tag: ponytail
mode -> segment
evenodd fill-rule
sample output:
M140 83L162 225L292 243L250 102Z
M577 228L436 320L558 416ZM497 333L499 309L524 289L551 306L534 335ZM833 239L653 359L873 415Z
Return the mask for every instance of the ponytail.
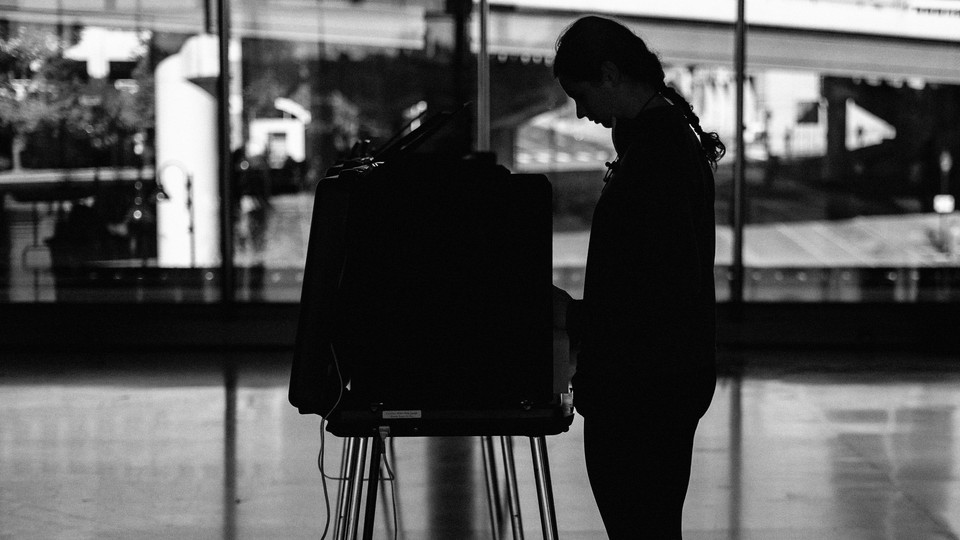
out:
M716 170L717 162L726 154L726 149L719 136L716 132L704 132L700 124L700 119L694 112L692 107L681 94L672 87L663 84L659 90L662 95L680 109L689 124L695 132L700 140L701 149L706 160L710 163L714 170Z

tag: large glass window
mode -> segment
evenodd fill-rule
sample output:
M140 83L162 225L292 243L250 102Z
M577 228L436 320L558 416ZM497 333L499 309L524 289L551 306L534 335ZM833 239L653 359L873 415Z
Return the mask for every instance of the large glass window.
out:
M747 267L744 295L748 301L940 301L957 299L960 224L953 208L960 178L953 162L960 153L960 10L932 9L930 2L814 2L786 0L779 3L793 10L748 12L748 22L779 25L777 32L758 29L748 36L749 97L745 105L747 158L744 262ZM830 21L845 21L838 28Z
M203 3L188 1L148 4L131 0L103 3L62 0L55 3L29 1L0 4L0 293L5 302L83 301L215 301L216 256L206 244L218 234L215 226L218 210L215 169L187 165L189 158L171 155L157 140L181 138L204 152L203 138L209 128L202 113L213 99L203 85L218 73L216 65L204 61L210 38L205 32ZM170 241L183 244L188 261L164 264ZM180 70L172 77L169 65L184 58L194 61L191 70ZM194 113L192 125L176 125L177 114ZM174 220L165 216L170 204L179 207ZM187 84L195 91L183 93Z
M316 184L326 171L362 140L375 147L420 118L477 98L478 9L471 0L231 1L230 89L221 91L216 1L144 2L140 0L0 1L0 302L102 301L217 302L226 294L240 301L298 301ZM744 86L744 298L749 301L946 301L960 295L960 221L953 210L960 180L960 12L920 1L767 0L747 3L747 71ZM588 5L581 1L492 0L490 4L491 147L500 162L516 172L545 173L554 185L554 280L576 294L582 282L590 220L606 162L615 157L607 131L580 120L551 76L553 46L560 31L580 15L600 8L630 25L660 53L670 82L687 96L707 129L719 132L729 151L717 170L717 283L720 300L729 299L736 231L732 225L737 79L733 64L735 4L692 0L666 5L629 2ZM230 212L235 290L222 290L221 217ZM463 152L477 147L471 114L448 135ZM226 149L218 143L218 105L227 101L230 132ZM220 160L229 151L232 198L222 201Z
M0 269L0 299L13 302L91 299L132 299L130 281L141 279L128 273L130 267L155 266L157 249L156 201L159 194L155 180L153 141L157 121L154 111L155 76L154 67L162 51L155 29L138 23L131 13L121 13L97 26L83 24L87 14L71 10L70 2L61 2L55 11L46 4L33 6L28 2L10 8L0 7ZM204 295L202 283L192 291L184 294ZM153 277L177 280L173 272ZM138 300L148 299L142 286Z
M669 82L687 96L707 129L718 131L729 152L716 172L717 272L718 298L729 299L737 248L746 268L742 294L747 301L944 301L958 297L960 220L954 212L958 169L953 164L960 151L958 85L960 11L924 2L876 2L781 0L747 3L747 45L742 107L745 167L742 173L744 214L743 245L738 247L731 213L736 149L737 76L733 63L735 3L686 2L684 6L620 6L618 15L660 53ZM581 283L590 215L598 196L605 156L612 154L607 134L577 121L569 103L560 99L547 112L533 111L516 132L514 166L549 175L555 190L555 278L572 291ZM517 50L520 61L542 55L549 64L551 41L562 27L551 12L537 12L533 2L515 2L530 9L506 14L492 45ZM580 14L570 12L565 23Z
M476 96L464 40L457 50L456 12L440 3L354 3L316 2L306 12L287 9L283 2L265 3L243 2L243 18L237 31L242 35L242 146L236 150L238 192L235 260L239 269L238 298L244 300L299 301L316 184L330 167L351 153L356 144L366 141L371 151L389 142L395 135L440 111L449 111ZM465 129L452 134L463 153L470 149L470 132Z
M490 39L494 137L493 146L502 162L518 171L546 174L554 188L554 282L577 297L582 293L585 261L593 210L601 191L606 164L616 158L609 129L577 118L574 105L552 77L552 61L556 39L566 26L589 12L583 3L567 2L573 9L564 13L541 9L536 2L515 2L521 9L506 11L492 10ZM730 200L733 169L736 81L732 69L733 41L732 26L723 29L701 20L676 21L676 17L692 19L683 6L667 8L638 3L623 3L622 12L612 14L632 28L661 56L667 81L688 98L705 129L718 132L728 149L728 157L720 161L716 174L717 261L716 279L719 300L729 299L729 266L731 262Z
M240 1L232 3L228 90L219 87L220 47L217 2L194 0L151 3L132 1L24 1L0 5L0 290L5 302L138 301L212 302L227 294L239 300L298 301L312 208L312 191L318 180L361 139L377 146L421 116L472 99L465 34L458 39L452 32L465 28L470 2L344 2ZM232 235L236 290L222 290L224 231ZM228 101L230 131L226 147L218 142L219 104ZM231 198L222 198L220 160L226 151L230 153ZM233 216L231 230L223 231L221 220L226 210ZM470 146L469 132L463 129L462 151Z

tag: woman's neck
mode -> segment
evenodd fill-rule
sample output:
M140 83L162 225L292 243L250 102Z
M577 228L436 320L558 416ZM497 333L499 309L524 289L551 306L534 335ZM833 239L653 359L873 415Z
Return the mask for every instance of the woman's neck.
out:
M618 116L620 120L627 119L627 120L634 119L642 113L647 110L669 105L669 102L657 91L645 84L637 83L630 88L626 88L622 98L622 105L620 114Z

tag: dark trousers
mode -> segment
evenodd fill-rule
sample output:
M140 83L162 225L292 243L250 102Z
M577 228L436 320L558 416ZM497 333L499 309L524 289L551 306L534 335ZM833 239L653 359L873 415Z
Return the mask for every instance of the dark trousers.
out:
M646 411L604 411L596 410L584 419L584 452L589 480L610 540L681 540L681 516L690 476L694 435L700 415Z

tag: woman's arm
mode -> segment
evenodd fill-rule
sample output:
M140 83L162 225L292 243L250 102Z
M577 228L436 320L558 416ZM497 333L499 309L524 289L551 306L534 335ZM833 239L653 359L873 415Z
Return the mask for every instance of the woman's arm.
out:
M571 348L577 348L579 344L583 329L582 312L583 308L582 304L582 300L575 300L564 290L554 286L553 289L553 324L555 328L565 330L570 340Z

